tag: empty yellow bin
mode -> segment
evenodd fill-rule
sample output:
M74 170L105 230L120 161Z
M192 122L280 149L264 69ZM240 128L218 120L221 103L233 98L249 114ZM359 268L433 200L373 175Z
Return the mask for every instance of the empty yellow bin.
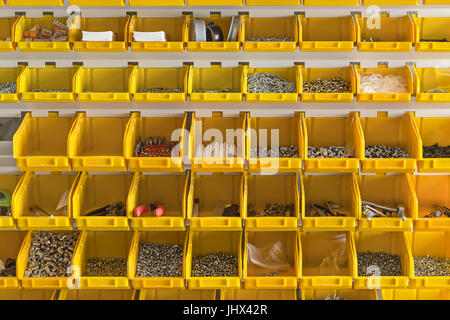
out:
M378 298L377 291L373 289L372 290L368 289L322 289L308 290L301 290L301 296L302 300L341 300L339 299L348 300L379 300Z
M382 300L450 300L450 290L438 289L382 289L381 294Z
M21 96L19 91L21 84L23 72L26 67L20 64L17 68L0 68L0 83L11 82L16 82L16 92L6 93L0 93L0 102L5 103L13 103L21 101Z
M120 300L132 300L133 294L133 290L131 289L86 289L72 290L64 289L60 291L59 300Z
M410 272L412 259L411 256L411 250L407 240L407 236L405 232L383 232L374 231L370 232L353 232L353 245L355 254L354 259L355 276L354 285L354 289L374 289L407 288L409 284L409 278L412 276ZM357 253L368 252L381 252L399 255L401 260L402 274L401 276L373 276L358 274L358 268Z
M244 214L244 197L243 193L244 187L244 178L243 174L216 173L212 174L203 173L205 174L193 174L191 177L187 201L187 216L190 222L190 230L242 230L242 221ZM225 208L231 205L238 205L238 216L222 216Z
M63 6L64 4L64 0L38 0L40 1L32 0L7 0L8 2L8 6Z
M188 67L181 68L137 68L135 72L132 73L130 91L133 94L134 102L186 102L188 87ZM159 93L155 92L145 92L149 89L178 89L178 92L164 92Z
M303 185L301 190L304 201L304 207L302 211L302 231L332 231L343 230L354 231L356 227L356 221L358 218L361 205L357 178L355 174L347 174L345 175L306 175L302 176ZM336 211L346 216L314 216L314 210L312 206L317 205L326 208L329 201L340 206Z
M10 193L13 198L14 194L18 188L18 187L23 180L23 176L16 174L2 174L0 177L0 190L6 191ZM17 229L15 220L14 220L12 211L11 210L12 216L0 216L0 230L13 230Z
M189 174L167 175L148 175L136 172L133 179L127 201L127 205L131 210L128 211L128 217L131 221L133 230L185 230L186 208L186 201L189 184ZM152 212L147 213L140 217L134 217L134 209L139 206L144 205L148 206L153 203L162 203L165 207L164 215L159 217L154 216Z
M70 28L70 39L73 44L74 51L83 52L124 52L128 50L128 27L131 16L128 15L124 17L104 18L84 18L74 19L73 23ZM114 34L113 41L82 41L82 31L99 32L112 31Z
M247 145L246 156L250 172L299 172L302 166L301 159L301 146L302 142L300 113L296 113L293 117L273 118L275 117L247 117ZM284 147L289 147L293 146L297 148L297 157L290 158L282 157L271 157L268 152L265 157L258 157L258 148L265 147L279 148Z
M12 259L17 260L18 255L24 239L26 235L26 232L12 231L8 232L4 231L0 233L0 258L5 264L8 259ZM19 282L18 275L16 272L16 275L11 277L0 277L0 288L5 289L16 288L20 288L20 284ZM5 298L0 295L0 301Z
M416 159L418 158L420 150L419 146L419 134L411 113L405 112L404 117L388 117L387 113L379 112L377 117L369 118L360 118L361 125L364 135L363 143L364 149L368 146L383 145L393 147L398 147L407 152L410 158L366 158L365 149L361 157L362 167L362 172L373 172L377 173L392 172L414 172L416 165Z
M69 0L70 5L87 6L124 6L125 4L125 0Z
M291 289L221 289L220 292L220 300L297 300L297 290Z
M302 261L300 265L302 269L300 276L300 289L341 289L352 288L353 283L353 279L356 273L354 259L354 250L352 244L352 237L351 232L300 232L300 257ZM334 265L331 261L335 261Z
M192 116L192 125L190 133L191 170L201 172L244 172L245 150L245 136L246 114L242 112L239 117L224 117L221 112L213 112L211 117L200 117ZM220 144L225 143L230 145L230 153L221 152ZM205 150L206 146L215 142L219 143L218 148L211 148L213 152L208 152L209 148ZM234 154L233 151L231 145L234 145Z
M418 201L418 213L416 219L414 219L414 230L423 230L450 231L450 218L445 216L438 218L426 218L425 215L429 215L440 209L436 206L443 206L450 207L450 175L417 175L413 177L415 184L415 190Z
M297 17L293 16L272 18L251 18L247 15L242 15L242 45L244 51L255 52L283 52L296 51L298 40L298 24ZM293 38L289 41L259 41L249 40L253 37L261 38L269 38L273 37L278 38Z
M414 74L414 91L416 98L416 102L435 103L450 103L450 68L417 68L413 66Z
M125 117L119 118L88 118L85 113L79 113L71 129L68 142L69 154L73 167L75 171L127 171L126 161L124 155L124 149L123 142L127 123L129 118Z
M356 41L356 27L352 16L336 17L324 18L299 16L299 41L300 51L329 52L336 52L353 51L354 44Z
M245 220L246 229L254 231L267 230L275 231L296 230L298 227L298 221L300 217L300 207L302 204L299 193L298 174L261 175L253 175L247 174L244 189L244 200L243 217ZM291 209L293 212L287 209L286 216L254 216L254 214L250 214L250 208L256 211L256 214L261 214L269 204L275 205L276 204L285 206L294 205Z
M145 289L140 291L139 300L216 300L216 290L212 289L205 289L201 290L197 289Z
M418 5L418 0L362 0L362 5L368 6L369 5L389 6L394 5L405 5L403 6L412 5L410 6Z
M336 1L332 0L303 0L303 5L306 6L358 6L359 4L359 0L340 0L336 4Z
M26 288L28 289L6 289L0 290L0 300L55 300L56 296L57 290L52 290L50 289L46 290L32 289Z
M128 276L132 281L133 288L138 289L171 289L178 288L183 289L185 286L187 259L187 246L188 240L186 231L144 231L140 232L135 232L133 238L128 263ZM183 259L181 277L137 277L137 267L139 256L139 247L141 242L146 242L162 244L177 244L183 246Z
M293 5L300 6L301 2L301 0L246 0L246 5L249 6L280 6L284 5L288 6L289 5Z
M186 278L188 282L189 289L241 289L242 269L242 258L241 254L242 235L242 231L190 231L186 259ZM214 277L216 276L198 277L194 276L192 270L193 262L193 258L197 256L203 256L211 254L220 253L218 252L232 254L237 257L238 264L237 269L237 275L225 277L224 276Z
M24 15L20 17L15 26L14 36L14 40L17 44L18 51L31 52L63 52L72 51L72 46L70 41L69 32L67 31L67 41L53 41L49 40L45 41L24 41L24 32L29 30L38 24L40 28L45 28L53 31L53 21L56 20L65 25L67 24L68 17L55 17L50 13L48 14L44 13L41 18L28 18ZM42 4L36 4L36 1L26 1L38 5L44 5Z
M141 52L183 52L185 48L185 43L187 40L187 31L185 27L186 21L186 16L166 18L161 17L159 18L139 18L135 15L133 15L130 20L128 32L128 41L130 42L132 51ZM164 31L167 36L167 41L157 42L145 42L135 41L133 36L135 31L140 32L153 32ZM164 5L168 5L168 3L164 1ZM142 3L141 5L152 5ZM148 3L151 1L145 1Z
M16 50L15 35L15 30L16 24L19 19L19 17L15 16L17 17L5 18L0 18L0 39L3 41L0 41L0 52L7 52L14 51Z
M436 52L446 52L450 51L450 17L417 17L417 15L413 15L413 18L415 30L415 51ZM445 39L448 41L441 41Z
M303 139L301 139L301 156L305 161L305 168L306 172L352 172L357 173L359 170L359 163L364 154L364 142L359 115L356 113L350 113L348 117L342 117L338 118L332 117L307 117L302 114L302 124L301 128ZM322 147L329 147L332 146L338 146L345 147L345 150L352 153L353 158L308 158L308 147L315 147L317 151Z
M355 15L357 35L357 46L359 51L364 52L411 52L414 39L414 29L412 19L408 15L401 17L390 17L389 14L381 14L375 19L365 17L361 17L361 15Z
M73 194L72 200L73 212L73 217L79 230L129 230L130 228L127 216L87 216L86 214L92 211L114 203L120 202L126 204L128 194L132 179L132 175L128 174L115 174L101 175L89 174L84 171L79 179L79 182ZM127 207L126 210L129 211L135 209Z

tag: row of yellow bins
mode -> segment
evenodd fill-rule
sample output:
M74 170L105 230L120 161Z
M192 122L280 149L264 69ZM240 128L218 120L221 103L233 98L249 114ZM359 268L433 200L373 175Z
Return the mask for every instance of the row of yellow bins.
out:
M1 188L12 193L12 217L0 217L0 230L70 230L75 228L82 230L184 230L189 222L191 230L241 230L244 224L248 230L296 230L301 220L301 231L330 231L334 230L385 231L431 230L450 231L450 221L444 218L432 219L425 217L432 212L435 205L449 206L450 175L366 175L344 174L307 175L291 174L263 175L231 173L205 173L191 174L188 170L186 174L98 174L85 172L77 174L51 174L27 172L23 176L13 175L0 175ZM361 200L402 204L406 210L405 218L379 218L367 220L361 211ZM249 215L248 207L249 203L257 210L263 210L267 203L291 204L295 207L290 217L254 217ZM344 217L311 217L309 209L313 204L328 202L340 203ZM133 210L140 205L155 202L162 202L167 206L163 217L134 217ZM88 216L89 212L100 207L117 202L126 203L126 216ZM239 205L239 215L235 217L215 216L216 204L224 200ZM60 197L69 190L67 211L56 210ZM32 209L35 205L49 212L50 216L36 216ZM199 204L198 215L193 215L194 199L207 199Z
M391 232L341 232L337 231L321 232L274 231L149 231L143 232L109 231L83 231L79 235L71 263L75 272L69 277L25 277L25 270L27 266L33 231L24 232L20 231L1 232L0 257L17 257L17 277L0 278L0 289L24 288L29 289L131 289L255 289L372 289L376 288L387 289L442 289L449 297L450 277L423 277L414 275L414 257L428 255L446 259L450 257L449 241L450 233L441 231ZM182 277L137 277L136 273L139 245L143 241L184 245ZM282 242L290 266L278 275L261 277L257 268L249 268L247 258L248 253L246 249L248 243L258 246L263 246L272 241ZM229 252L238 256L238 275L227 277L196 277L191 274L191 264L194 256L214 253L218 251ZM402 274L398 276L369 277L358 274L356 254L367 250L387 252L401 256ZM127 276L119 277L93 277L84 275L87 259L99 256L127 259ZM328 257L330 242L338 236L345 241L342 258L338 270L333 273L328 273L320 266L324 258Z
M305 172L335 172L357 173L361 167L362 172L369 173L402 172L443 173L450 173L450 160L445 158L423 158L423 147L437 143L442 146L450 145L450 117L415 117L413 113L408 112L398 116L389 116L383 111L372 117L360 117L358 113L351 113L346 117L308 117L301 113L296 113L291 117L253 117L243 112L238 116L224 116L219 112L214 112L211 117L198 117L192 113L181 114L177 117L141 117L140 112L132 112L130 117L87 117L83 111L75 117L60 117L57 112L49 112L48 117L33 117L31 113L27 113L13 138L13 155L20 171L115 171L182 172L188 164L194 172L300 172L304 163ZM144 139L150 137L164 137L169 141L177 141L180 152L168 157L140 157L135 154L135 147L140 137ZM365 145L385 145L399 147L408 153L411 158L398 158L372 159L365 156ZM298 158L256 158L252 149L264 146L293 146L299 149ZM329 146L343 146L353 154L354 158L308 158L308 147L322 148ZM211 141L222 141L236 146L236 153L234 157L202 153L201 144L207 145Z
M23 32L37 24L43 27L52 29L54 17L51 12L47 12L40 18L29 18L25 15L0 19L2 40L10 37L9 41L1 41L0 51L25 51L48 52L69 51L114 52L127 51L130 46L132 51L145 52L170 52L193 51L207 52L216 51L242 51L259 52L283 52L296 51L298 46L300 51L329 52L353 51L355 46L359 51L372 52L410 52L414 46L416 51L424 51L441 52L450 51L450 43L438 40L450 39L450 17L420 17L416 15L399 17L392 17L388 14L381 13L377 29L369 18L364 18L359 14L337 17L306 17L302 15L296 15L281 17L250 17L242 13L239 32L236 41L208 42L197 42L192 40L190 30L191 25L195 19L205 20L206 24L213 21L221 26L226 40L232 19L231 16L223 17L218 13L211 14L208 18L183 15L176 17L168 17L146 18L133 15L111 18L90 18L78 17L69 24L68 41L24 41ZM82 31L113 31L116 39L111 42L82 42ZM146 32L165 31L169 40L165 42L135 42L133 35L134 31ZM260 42L247 40L253 37L290 37L291 41ZM67 25L68 17L56 17L61 22ZM373 38L376 42L366 41Z

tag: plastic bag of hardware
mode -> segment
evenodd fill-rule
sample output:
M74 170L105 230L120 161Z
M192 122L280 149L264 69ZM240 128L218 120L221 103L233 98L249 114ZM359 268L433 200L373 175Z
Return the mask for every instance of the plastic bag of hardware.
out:
M320 274L323 276L336 276L340 275L340 267L346 263L347 259L347 246L346 244L347 240L345 234L339 234L329 239L328 255L324 258L319 266Z
M282 271L291 268L291 266L288 261L286 253L282 241L277 241L263 247L259 248L249 243L247 244L248 254L248 260L250 268L257 266L262 268L269 269L273 272Z

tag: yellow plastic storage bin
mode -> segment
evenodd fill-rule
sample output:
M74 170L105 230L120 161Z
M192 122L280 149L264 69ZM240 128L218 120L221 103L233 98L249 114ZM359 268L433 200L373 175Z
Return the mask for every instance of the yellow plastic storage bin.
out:
M243 67L241 66L234 68L223 68L219 65L211 65L211 68L195 68L190 65L188 76L188 91L191 102L242 102L243 96Z
M297 290L289 289L221 289L220 292L220 300L253 300L251 301L260 300L297 300Z
M16 82L16 88L17 88L15 93L0 93L0 102L5 103L13 103L21 101L21 97L19 89L21 85L22 78L23 72L26 67L20 64L17 68L0 68L0 83L11 82Z
M413 180L411 174L402 174L400 175L366 175L358 176L361 198L362 201L367 201L388 206L394 208L402 205L405 209L405 220L398 217L376 217L369 220L363 213L361 207L358 208L359 212L358 230L363 231L407 231L411 230L413 219L417 219L418 201L415 193Z
M187 0L187 5L190 6L242 6L243 4L243 0Z
M30 289L0 289L0 300L23 300L21 301L30 300L56 300L57 290L53 290L49 289L48 290Z
M70 5L87 6L124 6L125 4L125 0L71 0L69 1Z
M354 259L355 259L351 232L300 232L300 265L302 269L300 276L300 288L303 292L304 289L351 289L353 284L353 279L356 273ZM333 270L331 262L334 258L341 260L337 268Z
M127 201L127 205L131 210L128 211L128 217L131 221L133 230L185 230L186 208L186 201L189 184L189 174L169 175L146 175L136 171L133 179ZM164 215L160 217L156 217L150 212L141 217L134 217L134 209L142 204L147 206L152 203L162 203L165 207L165 211Z
M301 0L246 0L245 3L248 6L272 6L293 5L300 6L301 2Z
M416 98L416 102L435 103L450 103L450 69L438 68L416 68L415 66L413 67L414 73L414 91ZM443 91L441 92L435 92L437 91Z
M317 289L313 290L301 290L301 296L302 300L323 300L327 299L333 300L334 297L343 299L348 300L378 300L377 290L363 289L340 289L336 290L328 289Z
M450 118L446 117L425 117L421 118L415 117L414 119L420 136L419 145L417 166L419 172L431 173L435 172L450 173L450 158L423 158L423 146L431 146L437 143L442 146L450 145Z
M302 204L302 199L299 194L298 174L262 175L254 175L246 174L244 193L244 203L243 216L245 220L246 229L251 231L270 230L275 231L296 230L298 227L298 221L300 217L300 208ZM251 206L258 212L263 212L267 204L290 205L294 205L294 213L288 212L289 216L282 217L272 216L249 217L249 206Z
M16 132L13 138L13 155L16 160L18 168L23 171L70 171L71 167L68 156L67 141L70 130L75 118L71 117L59 117L58 112L49 112L48 117L32 117L30 112L26 114L19 128Z
M376 68L360 68L359 66L355 66L356 77L357 101L361 103L409 103L413 92L413 78L412 73L408 65L403 66L405 67L394 68L390 68L386 65L380 65ZM383 76L390 75L394 75L401 76L406 81L407 93L362 93L360 88L361 80L361 76L365 74L380 74Z
M132 179L132 174L110 174L106 175L98 174L90 174L82 172L72 197L72 203L73 217L79 230L130 230L128 216L85 216L89 212L95 210L104 206L119 202L126 204L128 194ZM127 213L135 208L126 207Z
M302 142L300 113L296 113L293 117L276 118L268 117L247 117L247 133L246 157L248 164L249 172L299 172L302 166L301 157L301 146ZM295 158L288 158L268 157L258 158L256 152L258 147L265 147L280 147L293 146L298 148L298 156Z
M439 209L435 206L443 206L450 207L450 175L417 175L413 177L415 184L415 190L418 201L418 214L414 222L414 230L429 230L450 231L450 218L444 216L440 218L426 218L425 216L430 214Z
M17 275L24 289L52 289L67 288L68 284L72 285L75 283L74 280L76 276L76 269L81 267L74 262L73 256L71 265L73 269L71 279L68 277L25 277L25 271L28 266L28 261L31 244L33 235L36 231L28 231L21 248L18 257L16 264L17 266ZM78 237L74 250L75 253L77 249L80 242L80 234ZM61 231L55 232L60 233Z
M306 6L358 6L359 4L359 0L340 0L336 4L336 0L303 0L303 5Z
M336 52L353 51L354 45L356 41L356 28L354 20L352 16L336 17L323 18L298 16L299 22L299 43L300 51L329 52Z
M412 20L408 15L401 17L390 17L389 14L380 14L378 20L373 21L373 19L365 17L361 17L361 15L355 15L357 36L357 46L359 51L364 52L411 52L414 39L414 28Z
M45 28L53 31L53 21L56 20L65 25L67 24L67 17L54 17L53 14L43 14L41 18L28 18L25 16L21 16L15 25L14 40L17 44L18 51L31 52L63 52L72 51L72 48L68 31L67 35L67 41L23 41L24 36L23 33L37 25L41 28ZM37 4L36 1L30 0L28 5L32 4L37 5L43 5L41 1Z
M244 216L245 208L244 196L243 192L244 188L244 178L243 174L216 173L212 174L204 173L206 174L192 174L190 184L187 200L187 212L191 230L242 230L242 220ZM232 204L238 205L239 216L230 217L221 215L225 207ZM195 207L198 207L197 214L195 216ZM195 204L198 199L198 205Z
M19 17L13 17L9 18L0 18L0 39L3 41L0 41L0 52L7 52L14 51L16 50L15 35L15 29L17 22L19 19ZM11 40L7 41L5 41L9 38Z
M6 191L10 193L13 198L14 194L18 188L18 187L23 180L23 176L16 174L2 174L0 177L0 190ZM9 216L0 216L0 230L13 230L17 229L15 219L14 221L13 215Z
M187 118L187 114L182 117L167 117L159 118L141 117L139 113L133 113L127 125L126 131L124 139L125 156L128 162L131 171L149 171L168 172L172 171L180 172L184 171L183 160L188 145L189 137L189 128L186 128ZM173 133L179 140L179 146L174 148L179 148L179 152L173 150L175 156L165 157L142 157L136 156L135 152L136 144L141 137L142 141L150 137L163 137L168 141L172 141Z
M72 196L78 180L77 175L73 173L67 174L56 173L48 174L38 174L28 171L24 176L23 180L17 188L12 200L13 212L13 216L16 221L18 227L22 230L69 230L73 229L73 223L71 213L72 205L70 200ZM58 208L59 202L67 199L66 207Z
M243 265L244 285L245 289L297 289L298 285L299 271L299 260L298 231L268 232L245 231L245 241ZM267 268L251 263L249 255L248 244L252 245L260 250L268 247L276 248L284 251L279 254L284 256L279 262L284 267L276 269Z
M137 68L130 78L132 78L131 82L130 91L133 94L134 102L186 102L188 87L188 67L184 67L182 68ZM172 89L182 89L182 92L158 93L150 93L144 91L147 89L155 89L153 88ZM142 89L144 92L140 92Z
M132 6L161 6L161 1L159 0L129 0L129 5ZM164 1L164 6L184 6L185 4L185 0L166 0L168 1Z
M407 241L407 234L404 232L385 232L374 231L370 232L353 232L354 262L355 273L354 288L357 289L374 289L407 288L409 284L409 278L412 276L410 272L412 259L410 246ZM357 261L357 253L360 252L384 252L390 254L395 254L400 256L402 268L402 276L371 276L358 274Z
M361 125L364 135L363 146L383 145L395 147L399 147L408 152L410 158L366 158L365 148L361 158L362 168L362 172L374 172L378 173L391 172L414 172L416 165L416 159L418 158L420 150L419 146L419 134L411 113L405 112L404 117L388 117L387 113L379 112L377 117L369 118L360 118Z
M211 117L200 117L192 116L192 125L190 135L191 168L193 171L204 172L218 171L223 172L244 172L245 150L245 136L246 114L242 112L239 117L224 117L221 112L213 112ZM215 141L222 143L228 143L234 145L235 153L235 157L226 157L228 154L223 153L224 157L215 156L214 152L209 153L205 152L204 147Z
M296 51L298 40L298 20L296 16L281 17L273 18L251 18L247 15L243 15L242 30L242 45L244 51L257 52L285 52ZM281 37L292 38L292 41L248 41L252 37Z
M450 259L450 232L430 231L417 231L408 234L413 258L417 258L427 256L443 259ZM450 276L419 276L415 274L415 262L411 260L411 273L412 277L411 286L413 288L438 289L450 289Z
M130 89L133 85L132 81L135 80L134 72L135 74L137 68L131 67L125 68L87 68L81 67L77 73L76 78L76 94L77 92L79 102L130 102L131 98Z
M438 289L382 289L381 294L382 300L450 300L450 290Z
M75 171L127 171L126 161L124 155L124 149L123 142L126 130L126 126L129 118L125 117L117 118L88 118L85 113L79 113L71 129L68 142L69 154L73 167Z
M354 231L356 227L356 221L359 215L361 205L360 196L357 178L355 174L349 174L345 175L306 175L302 176L303 185L301 190L304 201L304 207L302 211L302 231L332 231L343 230ZM312 216L314 210L311 208L314 204L325 207L328 201L340 206L339 212L345 214L345 216L334 216L320 217Z
M64 4L64 0L38 0L40 1L32 0L7 0L8 4L8 6L63 6Z
M74 51L83 52L124 52L128 50L128 27L131 17L132 16L124 16L126 17L102 18L85 18L75 19L74 23L79 21L79 26L75 25L72 25L70 31L70 38L73 45ZM111 31L114 33L114 41L82 41L82 31L98 32ZM79 29L75 27L80 27Z
M241 289L242 269L242 255L241 251L242 237L242 231L190 231L189 236L187 252L185 263L186 263L186 277L188 281L189 289ZM238 257L238 273L236 276L224 277L196 277L192 275L192 264L194 256L202 256L217 253L219 252L232 254Z
M300 67L296 66L292 68L249 68L248 66L244 66L243 78L244 85L243 90L245 97L246 102L250 102L253 103L257 102L278 103L284 102L285 103L297 103L300 90ZM248 87L248 76L249 76L255 73L261 73L278 74L282 78L287 81L295 83L295 92L291 93L250 93Z
M26 232L14 231L2 231L0 234L0 259L5 263L9 259L13 259L17 260L18 255L24 239L26 235ZM20 288L20 285L17 273L14 277L0 277L0 289ZM3 300L2 294L0 293L0 300ZM2 292L5 290L0 290Z
M133 290L131 289L86 289L72 290L64 289L60 291L59 300L120 300L132 300L133 294Z
M130 20L128 31L128 40L131 45L131 50L137 52L184 52L185 47L185 43L187 40L187 31L185 27L186 23L186 16L166 18L161 17L159 18L139 18L135 15L133 15ZM141 32L152 32L163 31L166 33L168 41L158 42L142 42L134 41L134 31ZM151 1L143 0L139 0L143 3L133 5L153 5L145 3L151 3ZM168 3L164 1L164 5L168 5Z
M139 296L139 300L216 300L216 290L212 289L211 290L207 289L202 290L196 289L145 289L140 291Z
M143 231L141 232L135 232L132 241L128 263L128 276L132 281L133 288L138 289L151 289L155 288L162 289L166 289L185 288L185 282L186 276L188 235L186 231ZM147 242L165 244L177 244L183 246L183 256L182 277L137 277L137 267L139 252L139 247L141 242Z
M228 36L229 31L232 20L231 16L227 17L223 17L219 14L211 14L209 18L204 18L194 17L191 15L187 16L185 30L187 42L187 51L198 52L235 52L240 51L240 47L242 39L242 30L240 26L239 27L238 33L235 41L226 41ZM190 32L191 28L194 23L194 20L204 20L207 26L212 21L219 26L223 33L223 41L197 41L193 40ZM236 1L236 0L223 1L215 0L217 2L227 2L221 5L234 5L229 2ZM213 6L215 1L207 0L204 5ZM193 5L189 3L194 0L188 0L188 1L188 5ZM196 0L200 2L204 0Z
M438 52L446 52L450 51L450 17L417 17L417 15L413 15L413 18L415 30L415 51ZM448 40L445 42L441 42L444 38Z
M381 6L381 5L385 6L400 5L408 6L406 5L418 5L418 0L362 0L362 5L367 5L365 6L372 5L377 5Z
M317 173L322 172L351 172L358 173L360 161L364 154L364 142L359 115L356 113L350 113L348 117L341 117L337 118L331 117L307 117L302 114L302 127L301 127L303 139L301 139L301 156L305 161L305 168L306 172L313 172ZM308 158L308 148L311 147L318 149L330 146L344 146L347 150L352 152L354 158Z
M450 4L450 1L448 0L423 0L423 3L426 5L443 5Z

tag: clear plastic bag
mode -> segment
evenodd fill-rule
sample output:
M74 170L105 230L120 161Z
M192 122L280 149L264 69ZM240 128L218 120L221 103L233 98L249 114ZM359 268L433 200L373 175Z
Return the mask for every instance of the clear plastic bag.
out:
M287 269L292 268L288 261L284 247L282 241L277 241L261 248L258 248L253 245L249 243L247 244L248 256L248 260L250 267L256 266L273 271L282 271Z
M324 258L319 266L320 274L323 276L336 276L340 275L340 267L346 263L347 259L347 246L346 244L347 240L345 234L340 234L329 239L329 251L328 255Z

